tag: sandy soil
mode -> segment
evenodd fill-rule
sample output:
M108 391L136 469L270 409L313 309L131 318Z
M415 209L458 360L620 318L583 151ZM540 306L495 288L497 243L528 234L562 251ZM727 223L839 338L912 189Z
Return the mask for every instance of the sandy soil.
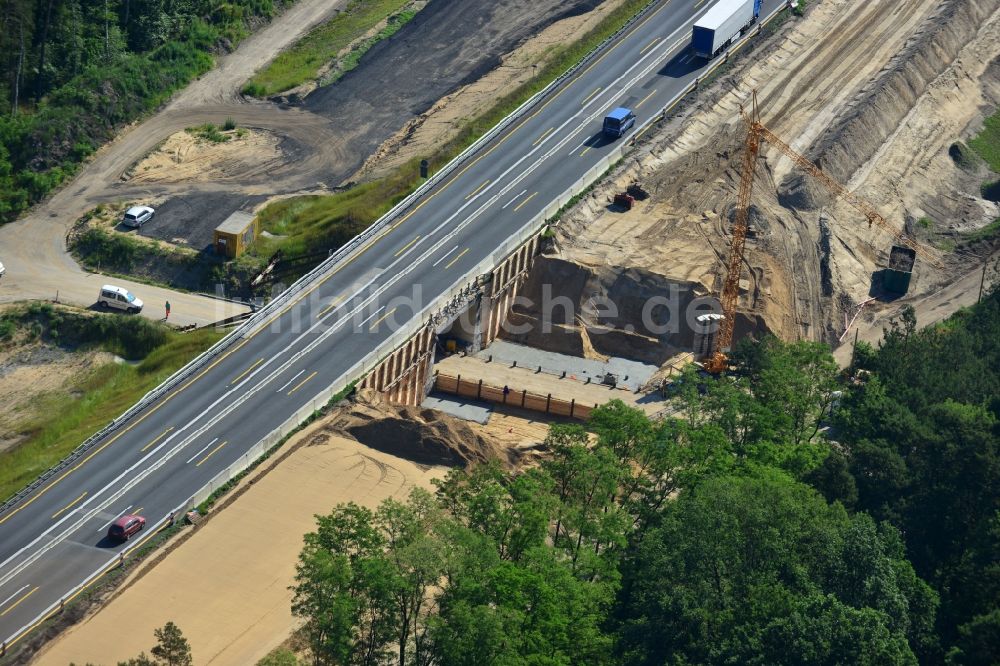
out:
M229 140L217 143L204 139L191 132L185 131L174 133L160 146L130 170L132 183L216 182L253 173L254 169L265 172L282 161L278 138L268 131L243 129L222 132Z
M431 489L431 479L444 477L447 467L416 463L366 446L340 433L353 426L395 421L401 408L363 400L355 401L310 426L286 444L285 453L267 463L230 495L229 503L214 513L160 562L142 567L106 605L47 646L34 663L63 666L69 662L113 663L135 655L153 645L153 629L172 619L190 641L195 662L200 665L250 665L284 642L299 623L290 613L295 564L305 533L315 528L314 515L329 512L336 503L352 501L372 508L388 496L403 500L413 486ZM499 454L543 441L548 424L508 410L495 414L488 425L482 426L428 410L422 411L414 437L444 436L456 450L468 451L471 440L480 439L490 451Z
M10 344L5 348L0 348L0 452L13 447L24 440L23 428L42 416L51 404L42 400L59 392L65 394L67 386L98 367L112 361L115 356L104 352L70 353L55 347L36 342L32 343Z
M155 190L147 183L131 189L119 187L127 169L170 135L189 126L212 122L220 125L227 117L234 117L241 126L270 127L276 124L292 128L284 135L304 146L330 137L325 121L297 118L295 113L283 112L268 105L245 104L237 91L250 75L303 33L338 10L345 0L301 0L262 30L245 40L236 51L219 59L217 67L175 95L164 110L144 122L128 127L113 141L101 148L69 183L16 222L0 227L0 246L8 273L0 284L0 302L29 298L50 299L56 297L85 307L95 302L98 287L109 279L83 272L66 251L64 237L78 216L102 202L132 199L151 199L172 190L163 184ZM211 323L248 310L249 308L191 294L153 287L115 277L114 283L126 287L151 304L171 301L178 325ZM315 170L318 162L295 155L304 171ZM143 314L154 319L162 317L160 309L149 306ZM258 187L268 181L262 177L256 179ZM219 190L221 186L211 182L209 189ZM190 191L189 186L172 191Z
M421 466L368 448L352 440L331 434L323 422L317 422L285 446L298 447L279 464L275 464L235 501L198 528L189 539L90 618L78 624L44 650L35 662L39 665L77 663L114 663L147 651L155 642L152 631L171 619L181 628L191 645L196 664L245 666L255 663L285 639L298 624L290 610L295 565L304 534L315 528L314 514L328 513L338 502L353 501L372 508L388 496L403 500L413 486L429 488L431 479L444 475L444 468Z
M555 257L573 262L599 275L602 267L639 269L664 276L699 293L719 293L729 244L728 228L737 194L742 143L745 133L739 111L757 88L763 122L797 150L813 158L874 204L897 230L926 215L936 220L934 233L977 228L997 217L997 207L978 197L978 180L957 168L947 155L949 143L975 132L983 113L999 102L995 60L1000 53L1000 2L915 0L905 5L825 0L809 11L807 20L792 20L754 58L745 58L658 129L612 177L559 223ZM765 143L757 170L740 308L742 321L792 340L802 338L836 342L844 330L844 315L870 296L873 272L883 265L893 237L869 226L855 209L832 200L801 176L792 162ZM934 294L977 261L943 259L944 272L920 260L909 300L924 308L923 295ZM606 198L633 180L640 180L653 196L626 214L609 210ZM866 309L862 324L897 311L900 304L876 303ZM827 258L819 247L822 225L831 231L831 252ZM875 107L888 119L880 124L864 114ZM820 267L825 261L831 270L826 283Z

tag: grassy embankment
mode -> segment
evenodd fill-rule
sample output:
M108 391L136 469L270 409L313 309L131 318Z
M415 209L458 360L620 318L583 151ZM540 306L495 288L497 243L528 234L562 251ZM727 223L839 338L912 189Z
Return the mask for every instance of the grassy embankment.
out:
M258 97L264 97L285 91L317 78L321 70L336 60L341 52L350 48L347 55L335 63L331 71L324 76L322 83L326 84L334 82L355 67L365 53L378 42L392 36L416 14L412 0L353 0L332 19L314 29L290 49L282 53L245 85L242 93ZM358 41L359 37L384 22L385 26L375 35Z
M373 223L420 184L418 160L414 159L385 177L333 195L296 197L275 202L261 212L261 228L281 238L261 239L252 252L263 258L280 249L288 256L339 247ZM456 136L441 146L429 159L431 172L439 169L508 115L522 103L571 67L605 39L614 33L647 4L649 0L628 0L575 42L561 45L547 51L534 79L500 98L492 109L465 124Z
M28 434L27 442L0 455L0 502L6 499L61 459L91 435L106 425L170 375L222 337L222 333L209 329L182 334L145 318L83 312L41 303L10 309L0 317L0 346L38 340L72 350L99 349L120 355L136 364L109 363L99 367L64 390L46 395L39 400L35 414L42 415L23 424L22 431Z

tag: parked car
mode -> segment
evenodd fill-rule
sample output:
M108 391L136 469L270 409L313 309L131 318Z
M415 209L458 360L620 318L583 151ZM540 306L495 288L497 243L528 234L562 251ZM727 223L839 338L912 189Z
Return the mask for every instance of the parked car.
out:
M122 310L131 313L137 313L141 311L143 307L143 301L136 297L124 288L112 285L103 285L100 291L97 302L98 306L104 308L112 308Z
M134 535L144 528L146 520L143 516L127 514L118 518L109 526L108 533L108 538L117 541L124 541L128 540Z
M146 206L133 206L126 211L122 221L124 225L129 227L138 228L153 218L155 212L153 208Z
M5 268L1 261L0 263L0 278L2 278L5 273Z

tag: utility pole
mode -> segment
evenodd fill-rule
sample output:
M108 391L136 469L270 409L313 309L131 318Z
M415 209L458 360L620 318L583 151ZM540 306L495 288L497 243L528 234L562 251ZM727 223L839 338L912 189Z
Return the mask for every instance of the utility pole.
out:
M988 259L984 260L983 269L981 278L981 282L978 296L977 300L977 304L981 302L984 286L986 274L988 263Z

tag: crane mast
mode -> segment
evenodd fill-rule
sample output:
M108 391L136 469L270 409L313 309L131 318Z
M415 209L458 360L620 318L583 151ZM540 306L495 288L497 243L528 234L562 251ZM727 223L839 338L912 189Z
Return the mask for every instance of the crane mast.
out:
M910 248L935 265L940 266L936 258L921 246L898 231L872 206L825 173L815 164L797 152L760 122L756 93L754 89L751 109L748 114L741 106L741 113L747 125L747 134L741 172L740 188L727 265L726 275L720 297L723 315L711 354L705 364L705 369L717 374L728 367L727 354L730 350L734 332L736 308L739 294L739 281L744 261L744 247L749 224L749 212L756 165L762 141L766 141L792 160L798 166L815 179L835 196L843 200L865 215L870 227L875 224L892 235L895 241Z

